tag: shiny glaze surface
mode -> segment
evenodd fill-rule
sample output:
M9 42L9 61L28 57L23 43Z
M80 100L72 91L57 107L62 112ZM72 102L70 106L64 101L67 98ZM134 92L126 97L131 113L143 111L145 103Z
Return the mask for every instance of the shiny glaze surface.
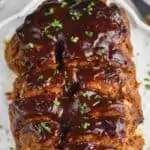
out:
M82 121L84 124L84 121L88 122L89 124L88 128L86 130L82 127L82 123L78 124L73 124L75 125L71 127L71 132L69 133L69 137L74 140L81 136L91 134L98 135L99 137L99 139L103 137L114 137L123 141L124 141L125 133L126 126L124 121L123 118L115 117L105 117L107 116L96 119L83 119L83 121Z
M94 68L91 69L91 68L80 69L77 73L77 77L81 84L82 83L83 83L82 87L84 87L84 84L89 83L91 81L97 81L110 84L114 83L121 84L125 79L126 81L126 76L125 76L123 71L122 70L122 69L117 68L113 68L109 66L105 67L107 68L103 67L105 68L100 67Z
M38 64L44 62L54 63L62 61L62 62L67 63L73 59L88 60L90 61L99 60L107 62L108 64L114 61L122 65L127 65L128 60L118 46L119 42L121 42L121 39L124 39L128 32L125 25L122 20L121 12L116 6L108 7L102 3L98 1L90 1L86 0L79 5L75 5L67 6L62 8L60 3L54 1L46 2L36 11L31 15L27 17L24 24L17 30L17 34L19 38L22 45L22 49L24 49L26 44L31 43L33 44L31 50L24 50L24 56L23 58L26 63L26 66L29 70L34 67ZM84 10L90 3L94 3L92 7L92 11L90 15ZM77 19L72 19L72 15L69 15L73 12L81 13L81 16ZM51 15L44 15L50 8L54 8L54 13ZM59 28L51 26L51 23L57 20L60 26ZM71 37L75 37L79 38L75 42L71 41ZM46 32L52 36L51 38L47 38L44 32ZM86 34L87 31L93 34ZM56 58L60 56L62 60Z
M21 130L22 131L20 131L22 135L27 133L31 132L35 133L38 138L38 142L52 142L50 143L56 142L59 138L57 137L59 137L61 133L60 129L60 125L56 122L52 121L42 122L46 124L46 128L47 127L51 130L49 131L41 129L41 131L39 131L40 127L38 126L41 126L41 121L33 121L35 122L31 122L25 125L24 126Z
M14 132L18 132L18 128L26 119L27 123L31 119L33 120L22 127L21 134L28 132L35 132L38 137L40 143L44 142L54 136L54 134L44 133L39 134L36 129L38 124L34 122L34 118L43 117L47 117L54 121L59 122L61 135L57 134L60 145L65 143L65 138L68 139L68 146L64 150L114 150L116 149L97 146L89 142L77 145L73 145L69 144L69 137L76 140L79 136L91 134L98 138L108 137L109 138L115 137L122 143L126 137L126 123L125 118L121 118L127 113L123 105L124 101L121 97L112 98L111 96L99 91L95 91L86 86L90 81L103 82L111 86L112 84L121 85L126 79L122 68L129 67L130 60L123 52L119 46L120 42L125 39L128 33L127 28L123 21L120 10L115 6L108 7L103 3L97 0L90 1L86 0L79 4L69 5L62 7L61 3L54 1L47 1L42 5L32 14L27 17L24 24L17 30L17 36L19 37L23 52L23 58L26 70L22 77L27 84L27 88L37 88L47 86L56 86L59 88L63 88L63 95L46 93L42 95L40 94L33 97L18 99L10 105L10 114L15 115ZM86 66L82 68L78 65L74 68L64 67L73 60L94 63L95 67ZM45 64L54 64L55 68L45 67ZM81 128L81 125L86 122L86 129ZM59 131L52 126L51 130L54 130L54 133ZM70 15L75 12L79 12L77 16ZM37 70L38 66L41 66L38 72ZM62 141L62 139L65 133L65 137ZM31 49L27 49L29 45ZM110 115L113 112L114 116ZM42 70L42 65L44 69Z
M14 103L13 102L10 106L10 111L13 111L17 117L16 116L16 120L20 121L24 121L24 119L29 118L35 117L38 116L46 116L51 115L51 118L53 115L53 119L55 116L55 118L59 116L61 117L61 115L63 111L63 107L60 105L59 109L57 109L54 103L55 99L59 99L57 100L61 101L60 96L55 94L50 94L52 95L38 95L34 97L23 99L19 100Z
M56 69L52 70L53 69L49 70L48 70L40 72L33 72L29 74L27 72L24 76L24 80L26 83L28 88L34 88L50 86L63 87L65 88L65 84L66 85L77 82L76 79L77 81L76 75L76 71L75 71L71 69L60 70Z

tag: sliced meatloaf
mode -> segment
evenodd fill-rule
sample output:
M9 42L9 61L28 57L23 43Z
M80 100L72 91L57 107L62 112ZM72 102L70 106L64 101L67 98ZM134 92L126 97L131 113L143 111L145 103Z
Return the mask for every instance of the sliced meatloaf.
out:
M64 1L60 2L55 0L50 1L46 1L36 10L26 18L24 23L17 29L15 34L10 41L6 50L6 58L8 65L17 75L9 106L11 129L16 142L17 150L142 150L144 143L142 136L137 133L137 129L143 121L143 116L141 106L141 99L138 90L138 84L136 78L136 71L134 62L132 60L132 46L130 42L130 30L128 20L124 10L114 5L107 5L103 2L99 0L84 0Z

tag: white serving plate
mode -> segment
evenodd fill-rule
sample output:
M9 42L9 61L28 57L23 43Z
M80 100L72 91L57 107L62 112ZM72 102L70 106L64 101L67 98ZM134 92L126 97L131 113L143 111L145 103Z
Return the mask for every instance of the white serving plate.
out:
M137 72L137 76L138 80L141 84L140 89L140 93L142 97L142 102L145 120L143 125L145 141L146 141L144 150L150 150L150 96L150 90L145 89L145 83L143 82L145 77L148 77L147 72L150 71L150 27L141 22L137 15L136 15L131 7L129 7L127 3L126 4L124 0L110 0L112 1L119 4L120 5L126 9L129 15L129 17L131 25L131 38L134 49L134 58L133 58L136 64ZM18 26L22 24L24 19L26 15L35 9L42 1L43 0L33 0L28 6L19 13L7 19L0 23L0 146L0 150L10 150L10 149L14 144L11 135L9 126L8 107L6 98L5 93L11 91L12 87L12 84L14 80L15 76L9 69L7 66L4 55L4 42L2 42L6 39L10 39L10 38L13 34ZM3 128L1 128L2 125Z

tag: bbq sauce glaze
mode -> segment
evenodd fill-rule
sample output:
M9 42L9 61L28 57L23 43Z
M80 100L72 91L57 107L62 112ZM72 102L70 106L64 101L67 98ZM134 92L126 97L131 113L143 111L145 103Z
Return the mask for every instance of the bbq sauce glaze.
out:
M48 80L50 84L63 88L63 95L51 94L36 95L35 97L23 98L16 101L10 105L10 114L13 110L15 114L14 129L15 134L20 128L23 134L27 132L35 132L40 142L44 142L52 138L47 132L47 130L42 131L46 133L39 133L37 128L39 124L36 119L34 120L35 117L48 117L61 125L61 127L55 128L53 124L51 133L56 133L65 131L65 133L59 134L51 134L55 137L58 137L59 141L56 145L61 145L60 139L63 146L65 139L61 138L62 134L70 143L70 138L74 139L85 134L92 134L99 137L116 137L120 142L124 142L126 134L126 121L120 116L125 114L125 110L123 106L123 100L114 99L107 95L94 91L91 89L84 89L81 85L83 80L85 84L92 74L100 74L98 79L94 76L97 81L101 80L112 79L120 85L123 79L119 75L123 68L128 68L132 62L119 47L119 42L126 38L128 32L120 11L116 6L109 7L97 0L86 0L78 4L69 5L68 3L53 1L46 1L32 14L27 17L24 23L17 31L17 36L19 37L22 49L24 54L23 59L25 63L25 72L22 78L24 78L30 87L42 87ZM100 62L103 66L95 70L89 66L85 66L86 70L77 66L74 68L64 68L65 64L69 64L72 60L94 62L99 62L97 65L98 67ZM70 144L64 150L82 149L109 150L115 150L112 148L108 148L101 146L95 146L89 143L74 146ZM45 69L45 71L34 72L37 66L43 66L48 63L51 64L55 64L56 68L54 70L50 68ZM111 111L115 112L117 116L105 116L104 113ZM90 115L95 111L101 113L97 117ZM65 85L71 83L67 91ZM24 120L27 120L25 127L23 127ZM107 72L112 72L112 74L105 76ZM43 121L50 126L49 121ZM119 65L122 69L117 68ZM71 69L72 73L68 73Z
M92 61L93 60L100 60L104 59L106 63L116 62L116 63L127 66L128 62L128 59L123 53L118 46L120 41L126 37L128 33L127 28L123 22L120 10L116 6L108 7L100 1L89 1L87 0L77 5L65 6L55 1L47 1L41 6L31 15L26 18L25 22L17 31L17 36L19 37L22 47L24 50L24 60L26 64L26 69L29 69L29 71L33 68L38 64L43 62L56 63L60 62L63 64L75 59L86 60Z

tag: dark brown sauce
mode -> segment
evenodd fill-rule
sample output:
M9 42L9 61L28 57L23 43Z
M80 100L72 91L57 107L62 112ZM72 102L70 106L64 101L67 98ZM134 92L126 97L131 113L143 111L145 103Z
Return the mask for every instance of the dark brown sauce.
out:
M10 106L10 111L15 113L17 126L14 126L17 128L13 131L21 129L20 128L20 123L27 119L33 118L33 124L32 122L23 129L23 132L28 132L32 131L32 132L36 131L34 127L33 129L34 123L34 117L44 117L42 116L48 117L58 122L63 126L64 125L68 125L67 130L71 132L71 136L72 138L84 133L87 134L92 134L101 136L106 136L110 137L113 136L117 137L122 141L124 137L125 124L124 123L122 118L116 117L110 116L112 117L105 117L101 116L100 119L96 118L90 119L91 118L90 114L93 112L98 112L102 114L102 115L107 112L112 111L122 115L122 117L125 113L125 111L121 100L117 100L109 98L107 95L103 95L99 93L97 93L93 91L82 91L78 94L76 96L75 94L73 99L72 100L68 98L60 98L60 96L53 94L44 96L37 96L30 98L18 101L17 101ZM90 124L90 129L86 130L80 127L85 122L91 123ZM82 113L80 106L86 103L86 106L87 104L86 110ZM39 140L39 141L43 141L43 135L38 134ZM54 102L57 99L60 103L58 107L57 108ZM87 92L88 97L84 97L82 93ZM50 136L46 137L48 133L44 135L44 138L48 139L49 137ZM102 132L97 132L100 131Z
M73 5L62 8L58 2L54 1L46 2L41 6L31 15L27 17L24 24L17 30L17 34L20 40L23 49L25 49L25 45L29 44L30 48L29 50L25 50L23 58L26 64L26 70L23 76L29 87L38 87L48 83L60 87L64 87L63 98L56 94L37 95L37 96L25 99L18 100L10 105L10 111L15 112L16 126L17 130L17 122L23 122L24 120L40 116L46 116L55 121L60 123L62 133L64 129L64 125L72 138L76 138L83 134L92 134L95 136L117 137L119 140L123 141L125 137L125 130L126 128L124 119L118 115L125 115L125 110L123 106L123 100L114 99L109 96L91 90L82 90L80 84L87 84L87 82L91 80L98 81L103 80L110 83L115 81L120 84L125 77L120 76L122 70L113 66L114 61L115 62L123 66L127 66L128 59L118 47L119 41L127 35L126 27L123 22L118 8L114 6L108 7L101 2L96 0L92 1L95 3L91 10L87 12L86 9L91 2L87 0L78 5ZM104 64L102 68L99 63L97 68L64 68L63 65L69 63L72 59L85 60L91 62L99 59ZM53 135L47 133L39 134L36 129L37 124L33 122L29 123L22 130L22 134L30 131L36 133L40 142L50 139ZM65 150L83 149L88 150L115 150L112 148L107 148L83 143L79 145L69 145ZM42 72L35 72L34 69L38 66L44 66L45 63L54 64L56 65L56 70L48 69ZM98 112L102 115L108 111L113 111L118 114L115 116L104 116L96 118L90 115L94 112ZM85 120L90 124L86 131L80 126ZM49 15L44 15L51 8L54 13ZM75 11L80 13L76 16L69 15ZM56 109L55 105L59 105ZM51 25L55 22L54 26Z
M122 22L122 18L120 15L119 8L115 7L110 8L100 2L96 1L91 15L88 15L84 10L90 2L84 2L80 5L61 8L59 3L55 1L46 2L36 11L31 15L27 17L24 24L17 30L17 34L21 42L22 46L29 43L33 43L34 47L25 53L24 59L28 65L34 63L36 64L37 61L41 62L45 59L49 59L50 62L56 63L56 56L62 49L62 57L64 62L74 59L78 58L87 60L91 58L95 59L99 58L100 52L101 51L108 54L109 57L107 57L106 62L108 62L115 57L113 53L114 49L116 49L119 41L127 33L126 28ZM51 35L55 37L54 40L45 37L44 28L54 21L55 19L63 26L59 29L51 27L47 32ZM70 13L75 11L79 11L82 15L79 20L72 20ZM123 56L119 56L115 60L119 63L126 64L127 62ZM54 8L54 14L45 16L44 14L50 9L48 8ZM77 37L80 39L76 43L72 42L71 39L72 35L73 37ZM92 37L87 36L86 31L92 32ZM122 53L120 49L118 53ZM57 52L58 45L59 48Z
M123 118L118 117L114 117L110 116L112 117L101 117L98 119L82 119L84 120L80 123L74 124L71 128L71 132L69 133L69 137L74 140L84 135L88 135L93 134L99 136L99 138L104 137L109 137L107 138L114 137L124 142L126 133L125 129L126 127L126 125ZM85 122L89 123L88 127L84 128L83 127L84 122Z
M55 118L55 119L60 117L61 118L62 113L64 109L63 109L62 105L62 101L59 95L53 94L49 95L38 95L34 97L24 99L16 101L16 102L10 105L10 109L14 109L14 114L15 112L17 117L16 120L21 121L25 120L26 118L30 118L38 116L51 116L51 118ZM58 108L55 106L54 101L57 99L60 103L60 104Z
M123 77L125 76L121 76L123 73L121 69L117 68L113 68L108 66L107 68L97 67L96 69L96 67L91 69L91 68L80 69L77 73L77 76L80 82L81 80L84 83L88 83L90 81L98 81L107 82L105 83L109 82L111 83L112 82L117 82L119 85L122 81L123 80L125 79Z
M68 111L65 112L68 117L69 120L70 118L70 124L73 125L77 123L82 123L84 120L84 118L98 118L104 115L105 113L106 117L110 112L116 113L114 114L119 115L121 114L123 117L125 113L126 112L123 105L123 100L119 99L121 100L114 99L102 94L92 91L82 90L82 91L74 95L74 96L68 107Z
M60 125L56 122L52 121L50 122L46 121L46 122L37 121L35 122L31 122L25 125L24 126L21 130L21 134L25 134L31 132L35 133L37 136L39 141L37 142L45 142L49 141L50 142L51 140L51 144L55 144L59 138L58 138L60 135L61 134L60 129ZM44 125L43 127L41 123L45 124Z

